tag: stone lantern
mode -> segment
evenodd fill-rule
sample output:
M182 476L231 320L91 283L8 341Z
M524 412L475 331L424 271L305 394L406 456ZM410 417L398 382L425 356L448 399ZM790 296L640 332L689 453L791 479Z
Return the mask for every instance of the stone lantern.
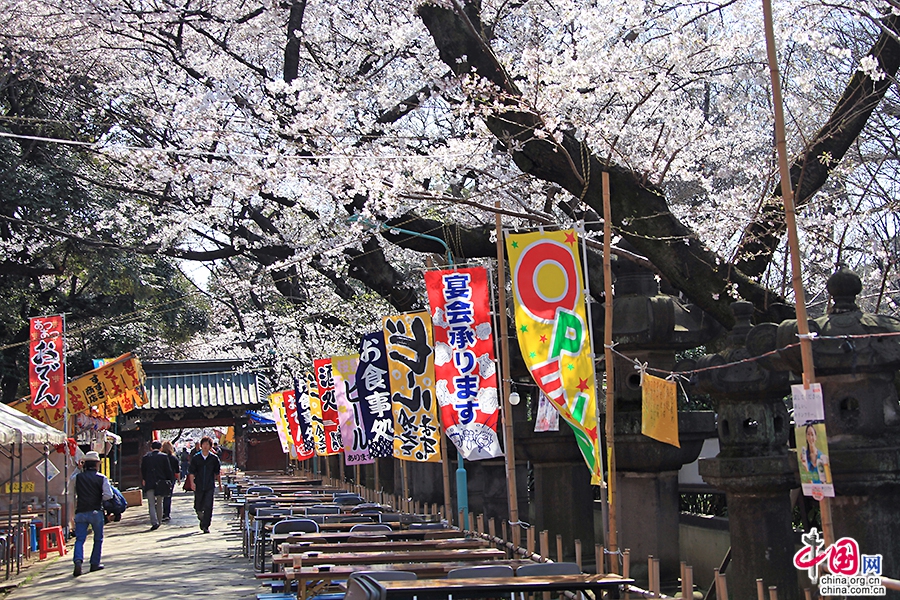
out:
M792 564L794 545L792 532L790 490L796 486L796 459L788 452L789 416L783 399L790 394L790 373L766 369L747 348L747 336L751 331L752 303L740 301L732 304L735 325L722 352L701 357L693 366L682 364L682 368L698 369L691 381L694 390L712 396L718 417L720 452L716 457L700 460L700 474L707 483L726 492L731 544L731 564L727 571L729 588L737 598L752 598L756 593L756 578L762 578L766 586L777 586L780 598L791 600L798 598L797 573ZM774 324L766 324L756 329L758 334L776 329Z
M660 579L674 581L680 572L679 539L679 503L678 472L683 465L693 462L699 455L704 439L715 436L715 422L713 412L680 412L678 416L680 448L654 440L641 434L641 401L640 375L633 362L617 357L615 367L615 437L617 472L617 513L619 546L631 548L632 574L640 578L646 576L648 555L660 558ZM696 307L684 304L676 297L661 293L658 281L651 272L631 262L615 261L614 272L616 279L613 309L613 337L617 351L651 367L672 371L676 361L676 352L697 347L722 333L720 325ZM603 340L602 309L594 319L596 340Z
M828 279L827 289L834 301L832 313L809 322L810 332L822 337L812 341L816 380L822 387L830 463L836 497L831 500L835 540L850 536L858 542L861 554L883 555L882 570L886 576L896 578L900 572L900 413L898 398L898 370L900 366L900 336L884 335L900 333L900 319L862 312L855 301L862 288L859 276L842 267ZM797 373L802 371L800 350L797 346L785 348L797 342L797 321L786 321L760 346L760 350L781 348L775 367Z

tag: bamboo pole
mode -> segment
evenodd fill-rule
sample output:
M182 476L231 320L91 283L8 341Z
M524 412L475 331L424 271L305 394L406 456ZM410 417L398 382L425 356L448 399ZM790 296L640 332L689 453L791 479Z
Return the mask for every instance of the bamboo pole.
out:
M771 586L767 589L769 589L769 600L778 600L777 587L775 586Z
M561 534L556 534L556 539L557 562L564 562L563 551L563 540Z
M756 581L757 587L757 600L765 600L765 588L763 579L757 577Z
M693 600L693 567L690 565L685 565L684 576L682 583L682 597L689 600Z
M613 555L618 551L616 497L616 468L614 438L614 359L612 351L613 315L613 299L611 265L611 218L609 176L608 172L602 172L603 219L604 243L603 262L605 305L604 334L604 352L606 375L606 426L608 475L607 480L608 528L607 544ZM609 573L618 573L618 561L611 561Z
M542 530L540 533L540 554L542 558L546 561L550 561L549 552L550 554L549 534L549 530Z
M514 430L513 425L512 408L509 402L511 380L508 327L506 309L505 263L503 242L502 221L499 209L500 205L499 199L494 205L498 209L495 213L496 245L498 269L498 290L497 325L499 332L501 377L498 383L502 400L500 404L504 436L506 476L507 480L510 533L514 546L521 545L521 536L519 526L519 512L517 498L517 483L515 469Z
M800 345L803 372L802 376L804 388L809 389L810 385L815 382L815 372L811 339L809 335L808 319L803 287L794 197L786 146L786 138L779 70L775 45L771 0L763 0L763 7L767 55L771 79L775 125L775 140L778 157L782 196L784 206L792 275L792 285L795 298L798 334ZM834 538L830 499L826 496L819 501L822 525L826 547L834 543Z
M623 555L622 576L627 579L630 578L630 548L624 548ZM617 562L617 557L612 557L611 562ZM626 591L625 595L625 599L627 600L630 596Z
M575 553L575 561L579 568L579 570L583 571L583 556L582 543L580 539L574 539Z
M600 544L595 544L595 567L597 574L603 574L608 573L605 560L604 547Z

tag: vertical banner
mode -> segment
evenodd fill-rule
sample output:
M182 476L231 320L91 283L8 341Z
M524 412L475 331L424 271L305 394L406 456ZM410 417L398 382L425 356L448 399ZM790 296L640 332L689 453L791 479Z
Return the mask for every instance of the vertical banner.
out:
M290 451L290 447L293 443L293 439L290 436L286 419L285 402L283 396L284 392L276 392L268 396L269 405L276 425L276 429L283 452L287 455Z
M403 460L419 462L437 462L441 461L440 448L440 429L437 419L437 407L434 398L434 360L432 347L431 320L427 311L403 315L386 317L383 321L390 373L391 401L394 419L394 457Z
M63 315L30 318L29 333L29 383L31 392L30 409L35 410L51 410L64 407L66 388L64 361Z
M680 448L678 429L677 396L677 386L675 382L666 380L643 373L641 378L642 396L642 412L641 433L648 437Z
M297 456L297 460L304 461L315 455L315 444L313 436L313 429L308 382L306 375L302 375L294 380L294 402L297 419L299 424L298 437L293 438Z
M339 424L339 413L335 395L335 391L331 358L314 359L314 374L318 391L323 428L324 444L324 455L333 455L339 453L343 450L343 446Z
M486 269L476 268L425 272L425 281L431 310L434 338L434 366L436 382L436 393L442 424L448 437L467 461L493 458L502 455L497 432L499 413L496 366L489 303Z
M830 466L824 415L824 405L821 384L813 382L807 390L802 384L791 385L794 413L796 446L802 490L805 495L820 500L825 497L834 497L834 489Z
M312 456L312 451L305 448L300 425L301 419L299 406L297 400L297 391L296 384L294 389L286 390L277 393L281 400L281 410L284 416L287 427L288 437L291 443L294 447L292 452L289 444L287 452L291 454L291 457L300 460L305 460Z
M359 362L356 370L357 393L360 403L360 410L368 441L369 453L372 458L385 458L393 456L394 427L390 393L390 383L388 371L388 363L384 332L379 331L363 335L360 344Z
M322 409L315 372L308 372L306 376L309 404L311 431L315 454L318 456L328 456L328 450L325 429L325 425L322 413Z
M517 336L524 360L534 380L573 429L577 443L592 476L591 483L595 485L602 481L596 414L596 389L593 366L593 356L587 322L577 235L574 230L506 235L506 246L510 264L515 305Z
M345 465L369 464L374 462L368 451L368 439L362 417L361 403L358 396L356 374L359 361L359 355L332 357L332 373L334 381L334 392L337 403L340 424L341 436L344 445Z

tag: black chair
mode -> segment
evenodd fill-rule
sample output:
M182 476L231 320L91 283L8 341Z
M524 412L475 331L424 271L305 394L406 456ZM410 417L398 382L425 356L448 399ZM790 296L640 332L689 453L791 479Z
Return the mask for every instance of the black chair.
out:
M447 579L466 578L501 577L514 577L514 571L512 567L508 565L475 565L477 566L462 567L450 570L447 575Z
M446 529L446 525L442 523L437 522L431 523L421 523L415 522L409 524L409 530L429 530Z
M247 495L253 494L262 495L269 495L274 494L274 489L268 486L252 486L247 489L245 493Z
M359 523L350 528L350 533L373 532L389 532L393 530L389 525L378 523Z
M277 549L274 535L295 532L308 533L317 533L319 530L318 524L310 519L295 519L291 518L279 521L274 524L272 528L272 551L273 557ZM265 562L265 555L263 555L263 567Z
M314 505L306 509L306 515L311 515L341 514L342 511L340 506L332 505Z

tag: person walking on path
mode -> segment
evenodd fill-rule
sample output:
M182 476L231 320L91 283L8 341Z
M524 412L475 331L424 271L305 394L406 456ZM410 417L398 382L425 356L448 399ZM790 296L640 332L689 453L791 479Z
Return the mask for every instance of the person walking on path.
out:
M167 440L162 443L161 451L167 456L174 474L173 485L179 481L181 472L180 466L180 462L176 456L173 444ZM169 522L170 518L172 498L171 492L164 496L163 505L163 513L161 522Z
M212 516L214 495L217 486L221 490L220 462L217 456L211 452L213 443L210 437L204 436L200 443L201 451L193 456L189 468L189 481L194 490L194 508L198 516L200 528L203 533L209 533L209 528Z
M90 561L90 571L94 572L104 568L100 562L101 558L105 517L102 505L103 501L113 499L113 493L111 485L106 476L98 472L100 457L96 451L85 453L83 470L75 477L75 487L76 503L74 519L76 540L73 555L74 568L73 577L82 575L83 549L89 525L93 534L93 545Z
M187 447L183 447L179 455L180 465L180 470L182 478L185 483L187 482L187 477L191 455L188 450Z
M143 456L141 463L142 488L148 501L151 530L155 530L159 528L163 511L163 504L167 489L171 495L171 487L168 482L174 481L174 475L168 456L160 451L162 443L154 440L151 444L151 451Z

